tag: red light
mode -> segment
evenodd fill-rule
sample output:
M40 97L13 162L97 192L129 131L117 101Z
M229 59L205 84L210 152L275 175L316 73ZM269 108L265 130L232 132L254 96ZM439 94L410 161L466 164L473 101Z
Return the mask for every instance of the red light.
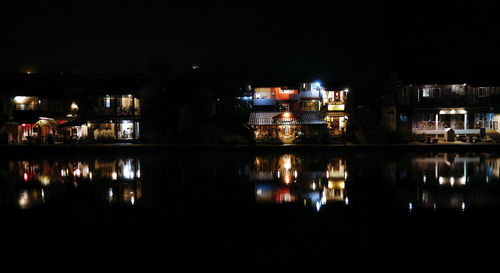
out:
M24 181L28 181L28 177L27 173L24 173Z

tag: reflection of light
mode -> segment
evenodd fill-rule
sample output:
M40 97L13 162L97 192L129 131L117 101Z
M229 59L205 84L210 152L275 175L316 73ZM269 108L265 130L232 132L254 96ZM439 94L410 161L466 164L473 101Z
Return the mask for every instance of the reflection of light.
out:
M113 180L117 180L117 173L115 172L112 173L112 178Z
M322 192L321 202L322 204L326 204L326 198L325 191Z
M326 174L326 178L329 178L329 171L327 169Z
M280 178L280 171L278 169L277 173L277 177Z
M283 167L288 170L291 169L291 163L290 156L288 155L284 157L284 162Z
M80 177L81 173L80 169L76 169L74 172L74 176Z
M461 207L463 211L465 208L465 204L466 203L462 202L462 206Z
M439 179L439 184L443 184L444 180L443 177L440 176Z
M112 188L109 188L108 194L109 196L109 201L112 201L113 197L113 192Z
M140 178L141 172L140 174L140 170L137 170L136 174L137 178Z
M64 177L65 176L65 172L62 168L61 170L61 177Z
M132 196L131 199L131 204L134 205L135 203L135 197Z
M333 188L333 182L332 181L328 181L328 188L331 189Z
M23 176L24 180L24 181L28 181L28 176L26 172L25 172Z
M130 161L127 161L123 166L123 175L125 179L133 179L134 177L134 172L131 171L131 166Z
M452 186L454 185L454 177L451 177L450 180L451 187Z
M20 195L18 202L20 208L26 208L28 206L29 202L28 192L25 189Z
M348 175L346 170L345 172L344 170L344 179L347 180Z
M316 185L313 181L312 185L312 189L315 190L316 189Z
M89 172L89 179L92 180L92 172Z
M295 170L294 173L294 177L297 178L297 170Z
M45 200L44 198L45 198L44 190L42 187L41 192L42 202L46 201Z
M287 174L284 178L285 179L285 183L288 184L290 183L290 178Z
M345 204L348 205L349 204L349 200L347 196L345 199Z
M321 203L318 201L316 201L316 207L317 211L319 211L321 207Z
M426 183L426 175L424 175L423 178L423 183Z
M463 185L465 185L466 181L466 177L464 176L463 176L459 179L459 183Z
M44 186L45 184L45 186L50 184L50 178L48 176L44 175L42 176L40 176L40 181L41 181Z
M412 211L413 207L412 203L410 201L409 206L409 211Z

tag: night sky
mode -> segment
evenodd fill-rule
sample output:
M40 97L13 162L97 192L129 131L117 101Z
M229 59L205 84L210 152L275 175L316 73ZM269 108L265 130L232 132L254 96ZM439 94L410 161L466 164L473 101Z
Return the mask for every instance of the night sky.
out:
M45 1L34 3L23 1L2 1L1 72L24 72L28 70L41 73L62 71L70 73L146 73L151 59L162 60L175 71L181 71L195 64L230 77L253 78L268 74L327 75L352 81L361 78L376 77L383 67L403 69L426 69L461 70L476 67L496 69L500 63L500 37L498 13L493 1L455 1L448 5L437 6L430 1L417 1L413 4L403 3L398 5L376 2L330 1L328 5L311 2L296 4L286 1L275 1L271 4L263 1L231 2L212 1L205 3L183 1L181 5L174 5L167 1L143 1L139 4L129 1L110 2L70 1L59 2Z

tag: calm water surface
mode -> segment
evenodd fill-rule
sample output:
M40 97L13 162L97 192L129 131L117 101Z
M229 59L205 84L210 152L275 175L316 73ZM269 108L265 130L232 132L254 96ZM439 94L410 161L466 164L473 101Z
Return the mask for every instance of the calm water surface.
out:
M87 157L77 156L38 158L31 157L0 160L0 209L2 213L2 247L10 251L1 258L8 262L42 264L76 264L85 261L99 263L119 263L128 259L155 264L167 261L172 264L182 261L195 261L214 266L246 266L282 269L302 265L322 265L355 267L360 265L387 266L397 262L423 267L430 263L447 268L453 266L460 267L458 260L478 266L486 265L497 256L500 225L496 223L500 210L500 153L435 153L429 154L337 153L206 153L184 152L159 155Z

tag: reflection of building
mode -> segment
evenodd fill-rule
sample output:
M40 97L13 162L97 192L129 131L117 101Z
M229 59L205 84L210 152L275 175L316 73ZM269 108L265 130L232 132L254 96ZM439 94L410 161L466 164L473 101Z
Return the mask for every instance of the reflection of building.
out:
M307 206L312 206L319 210L321 206L331 202L339 202L348 203L345 187L345 181L347 174L344 160L339 158L333 158L327 162L326 169L315 165L309 164L307 158L301 158L296 155L288 154L284 154L279 156L257 156L249 173L249 177L251 181L259 182L255 186L255 197L257 202L271 202L282 203L297 202L302 203Z
M101 196L106 197L105 202L121 204L134 204L142 198L142 189L140 163L138 159L126 158L127 159L107 160L81 161L74 162L70 161L58 161L54 162L46 160L36 161L9 161L9 174L20 186L20 190L18 193L18 207L25 208L47 205L62 199L67 192L59 190L62 187L72 187L78 190L80 183L86 185L85 191L96 196ZM93 190L88 191L89 184Z
M477 166L481 161L481 157L462 157L457 154L448 154L439 154L432 156L417 158L412 158L412 163L413 169L416 174L416 177L420 177L422 182L441 185L462 186L469 182L471 173L477 176L479 170Z

